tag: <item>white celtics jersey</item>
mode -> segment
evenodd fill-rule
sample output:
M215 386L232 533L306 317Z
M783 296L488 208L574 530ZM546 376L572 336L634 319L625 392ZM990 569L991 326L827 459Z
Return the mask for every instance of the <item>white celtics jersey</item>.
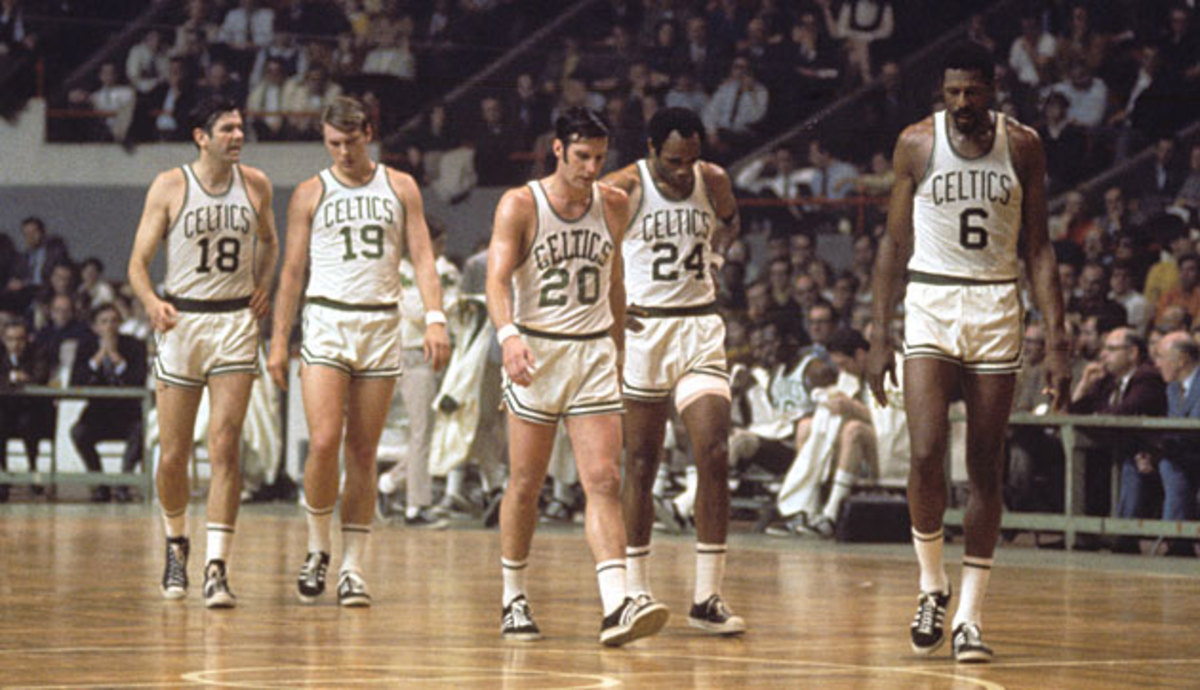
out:
M254 289L254 244L257 237L258 215L250 200L239 165L233 165L229 186L220 193L210 193L203 188L189 164L181 168L185 176L186 186L184 203L166 235L166 291L168 295L195 300L222 300L248 297Z
M933 115L934 143L929 169L916 190L913 210L914 244L909 270L981 281L1014 280L1019 274L1017 249L1022 217L1022 187L1012 164L1005 115L993 112L996 131L992 147L988 153L973 159L965 158L953 149L949 137L947 111L939 111Z
M565 335L583 335L601 332L609 328L612 322L609 294L611 282L611 263L615 246L603 212L603 199L597 185L593 184L592 196L588 209L576 220L561 218L552 207L540 182L535 180L528 185L535 199L537 218L536 232L529 250L514 272L514 322L520 326L541 332Z
M642 200L622 243L627 299L630 304L647 307L686 307L710 304L716 300L716 288L709 270L710 239L716 225L716 216L702 178L699 161L694 166L695 185L686 199L673 200L661 193L651 176L647 163L644 158L636 163L641 183Z
M323 195L313 214L309 249L310 275L306 296L323 298L354 305L397 304L401 298L400 260L404 249L405 209L389 183L386 166L378 163L370 180L361 186L351 187L340 183L328 168L318 173L323 186Z

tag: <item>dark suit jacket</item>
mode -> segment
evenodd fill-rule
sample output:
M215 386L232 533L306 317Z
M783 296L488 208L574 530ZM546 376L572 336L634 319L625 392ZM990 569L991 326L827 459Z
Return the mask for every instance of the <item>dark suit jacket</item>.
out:
M74 362L70 382L71 386L144 386L147 378L147 346L137 338L124 335L119 336L118 351L126 363L124 369L119 373L110 368L93 369L91 360L99 350L99 339L94 334L81 340ZM89 403L81 416L87 423L104 422L118 423L141 418L141 403L136 400L100 400Z
M1167 385L1168 417L1200 418L1200 366L1191 375L1187 397L1182 396L1182 383L1174 382ZM1200 443L1195 435L1167 434L1162 437L1163 453L1169 457L1176 458L1186 457L1194 460L1200 457Z
M15 366L11 363L9 355L6 349L0 344L0 387L12 387L10 380L10 374L14 369L24 371L30 379L29 384L46 384L49 379L52 367L52 360L45 351L34 343L30 343L18 360Z
M48 438L54 434L55 410L52 400L35 398L0 398L0 442L12 435L34 438ZM48 383L52 368L52 361L48 354L34 343L30 343L14 367L11 362L7 350L0 344L0 388L12 389L25 385L43 385ZM13 369L23 371L30 377L26 384L14 385L9 381ZM16 428L29 424L32 428Z
M1110 402L1110 398L1119 381L1110 375L1106 375L1089 393L1076 402L1070 404L1069 411L1073 413L1123 415L1164 416L1167 411L1166 386L1159 372L1151 364L1142 364L1134 373L1120 400L1114 404Z

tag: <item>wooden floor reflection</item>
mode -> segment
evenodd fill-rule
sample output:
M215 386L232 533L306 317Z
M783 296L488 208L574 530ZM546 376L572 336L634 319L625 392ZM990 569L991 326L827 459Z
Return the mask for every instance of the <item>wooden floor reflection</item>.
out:
M691 542L683 537L656 537L652 570L655 590L675 614L662 635L615 651L596 642L600 615L590 559L579 529L541 530L535 543L530 576L532 607L546 638L536 643L504 643L499 637L499 552L497 532L471 528L428 533L376 525L367 573L376 603L370 610L340 610L331 596L317 606L302 606L294 596L294 578L307 544L299 509L248 507L239 523L230 577L240 605L231 611L206 611L199 598L202 523L193 519L192 593L182 602L163 601L156 590L162 563L161 527L155 513L141 506L0 505L0 687L160 687L653 688L806 687L835 688L1078 688L1195 687L1200 684L1200 595L1193 563L1123 556L1090 556L1009 547L999 552L985 624L986 639L997 651L996 663L983 667L955 666L946 648L931 658L916 658L908 650L907 625L915 604L916 563L905 546L852 547L735 535L727 577L726 597L751 627L743 639L709 638L686 626L686 602L691 585ZM950 546L951 564L961 552Z

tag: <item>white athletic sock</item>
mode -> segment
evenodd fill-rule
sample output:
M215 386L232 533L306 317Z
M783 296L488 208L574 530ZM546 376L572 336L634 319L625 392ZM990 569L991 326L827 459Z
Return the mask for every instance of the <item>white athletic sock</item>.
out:
M224 561L228 566L230 549L235 531L234 526L216 523L207 523L206 527L207 535L206 563L216 560Z
M162 513L167 537L171 538L184 537L188 536L187 523L187 505L173 513L169 513L164 509Z
M642 594L652 596L649 584L649 577L650 545L638 547L626 546L626 565L627 569L626 578L627 595L635 598Z
M626 585L626 566L623 559L610 559L596 564L596 570L604 615L607 616L621 606L627 596Z
M960 595L960 602L953 619L951 630L956 629L960 623L968 622L981 626L983 602L985 598L991 569L994 559L964 556L962 563L962 581Z
M823 511L824 516L836 523L841 503L850 494L856 477L854 473L839 469L835 473L834 482L830 496Z
M706 601L712 596L720 593L720 589L724 573L727 548L725 544L707 544L696 542L696 576L693 603L702 603Z
M516 598L526 594L525 585L525 578L528 564L528 560L516 561L510 560L502 557L501 561L503 580L502 606L506 607Z
M308 552L322 552L328 554L332 552L330 529L334 509L333 505L323 509L316 509L310 506L304 500L303 505L306 512L308 528Z
M360 525L342 524L343 553L340 571L362 573L362 562L365 554L371 530L370 524Z
M418 517L421 511L422 506L407 506L405 509L405 517L408 519L414 519Z
M571 506L574 501L573 493L571 489L571 485L556 479L552 480L552 493L553 499L558 501L564 505Z
M447 475L445 493L446 495L463 496L463 489L466 473L465 469L461 466L449 471Z
M947 592L949 584L943 561L943 548L944 540L943 531L940 527L936 532L929 534L923 534L912 528L913 542L920 566L920 588L922 592L929 592L934 591Z
M389 496L395 493L399 488L401 482L394 474L391 470L379 475L378 482L378 490L382 493Z

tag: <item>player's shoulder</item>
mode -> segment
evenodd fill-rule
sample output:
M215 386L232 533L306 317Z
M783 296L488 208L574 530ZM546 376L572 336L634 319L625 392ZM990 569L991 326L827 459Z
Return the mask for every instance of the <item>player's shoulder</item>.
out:
M631 193L640 187L641 180L637 163L635 162L610 173L603 178L601 182L623 190L627 193Z
M382 163L380 163L384 168L386 178L391 186L396 189L411 189L416 188L416 182L414 177L410 174L386 165Z
M902 130L897 141L897 149L904 147L925 147L931 145L934 135L934 121L932 115L909 125Z
M508 188L502 195L497 205L497 216L501 218L519 219L528 217L532 219L536 214L536 202L532 191L528 185Z
M150 188L152 193L156 191L169 194L177 192L181 192L187 187L187 179L182 167L174 167L158 173L152 183Z
M300 202L310 202L314 204L318 200L324 195L325 185L319 174L310 177L299 183L294 190L292 196L293 203Z
M1036 129L1011 117L1004 118L1006 132L1009 139L1011 149L1015 152L1025 153L1035 148L1040 148L1041 138Z
M708 161L700 160L699 166L700 173L705 183L710 189L719 188L730 187L732 183L727 170L721 165Z
M269 188L271 185L270 179L265 172L258 168L250 165L240 164L239 168L243 177L248 185L263 188Z

